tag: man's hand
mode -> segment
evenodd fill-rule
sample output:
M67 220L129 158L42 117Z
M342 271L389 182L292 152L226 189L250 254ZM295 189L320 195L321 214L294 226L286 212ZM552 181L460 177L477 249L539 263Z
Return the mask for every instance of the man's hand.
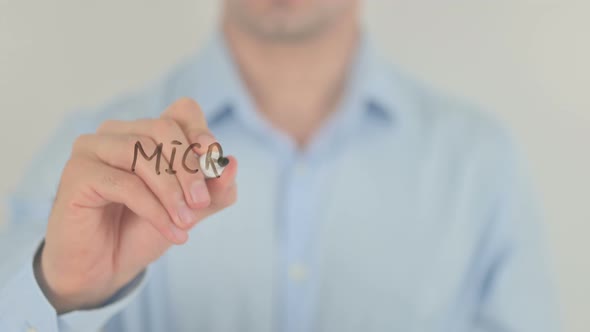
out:
M70 158L63 171L55 202L50 214L44 245L35 262L36 277L48 299L59 313L93 307L101 304L140 273L149 264L157 259L173 244L181 244L187 241L189 229L208 216L234 203L237 197L235 179L237 164L235 158L229 157L230 162L221 177L205 181L202 171L194 173L186 172L181 165L182 157L186 148L192 143L200 143L194 150L198 155L205 154L209 145L215 142L208 129L203 113L195 102L185 98L174 103L157 119L143 119L135 121L108 121L102 124L96 133L79 137L74 144ZM160 175L155 172L155 158L150 161L139 159L133 173L131 169L135 144L139 141L146 153L151 154L159 143L163 143ZM173 175L165 171L169 164L173 147L178 148ZM197 157L189 152L185 165L196 170L199 165ZM173 140L180 141L182 145L170 145Z

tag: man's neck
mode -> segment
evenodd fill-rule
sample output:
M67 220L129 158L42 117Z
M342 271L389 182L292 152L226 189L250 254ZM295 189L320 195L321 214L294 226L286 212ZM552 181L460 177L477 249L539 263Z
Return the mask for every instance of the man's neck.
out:
M292 137L301 147L307 144L313 134L317 131L329 114L335 110L343 92L350 64L356 49L359 37L359 30L354 13L350 13L351 17L336 23L321 34L305 40L285 42L264 40L255 37L228 22L224 22L223 30L242 77L260 112L277 128Z

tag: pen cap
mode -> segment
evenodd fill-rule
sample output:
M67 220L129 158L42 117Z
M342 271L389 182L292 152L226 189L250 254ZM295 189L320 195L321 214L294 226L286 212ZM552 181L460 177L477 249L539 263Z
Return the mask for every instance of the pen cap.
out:
M222 158L222 161L220 165L220 155L218 151L212 151L210 155L211 161L207 166L207 154L204 154L199 157L200 168L206 178L215 178L221 176L224 169L227 164L227 158Z

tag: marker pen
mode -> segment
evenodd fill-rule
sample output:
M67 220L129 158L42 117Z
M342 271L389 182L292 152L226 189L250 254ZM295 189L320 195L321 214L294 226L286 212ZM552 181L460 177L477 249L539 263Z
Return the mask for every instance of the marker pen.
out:
M200 168L204 175L206 179L215 178L220 177L224 169L229 163L229 159L225 157L220 157L219 151L211 151L210 153L207 153L200 156L199 159ZM207 159L208 154L210 155L210 161L208 164Z

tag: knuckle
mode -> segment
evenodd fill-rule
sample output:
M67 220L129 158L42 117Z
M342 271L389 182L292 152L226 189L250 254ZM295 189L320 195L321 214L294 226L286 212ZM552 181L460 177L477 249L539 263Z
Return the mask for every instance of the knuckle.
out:
M92 161L87 158L82 156L73 156L66 162L62 170L58 192L62 190L60 189L66 187L72 188L73 187L78 187L85 182L88 175L88 170L93 167Z
M115 120L106 120L102 122L97 129L97 133L103 133L107 132L115 126L119 121Z
M197 112L192 112L197 118L197 123L206 124L206 118L203 112L199 109L199 111Z
M65 174L69 174L74 172L80 169L85 169L88 165L88 163L86 159L81 157L76 156L72 156L66 163L63 169L63 173Z
M154 141L150 138L145 136L139 135L128 135L130 136L126 136L127 143L133 150L138 142L144 150L149 151L154 150L152 149L156 146L155 145Z
M153 126L154 131L159 134L163 134L173 132L177 130L178 126L178 124L172 119L167 118L163 118L154 121Z
M78 136L74 141L72 145L72 154L74 154L83 151L88 143L88 142L92 137L94 135L88 134L85 134Z
M122 187L121 183L119 178L111 174L104 174L101 178L101 182L102 184L115 189L119 191Z
M182 97L174 102L168 109L165 113L171 115L175 115L179 116L183 118L187 116L185 115L196 116L200 119L204 119L204 116L200 106L196 101L190 98L186 97ZM184 114L185 116L180 116Z
M141 188L140 184L141 185L140 181L137 177L129 175L129 176L122 175L115 172L106 172L100 176L100 180L103 185L112 188L113 190L130 192L136 195Z
M197 110L196 109L200 110L200 107L198 103L194 100L188 97L181 97L173 103L171 109L177 111Z
M100 181L102 185L113 188L117 189L121 189L123 186L121 178L115 174L111 172L106 172L108 173L103 173L100 177Z
M125 152L125 156L120 157L128 161L128 164L133 172L142 177L147 175L147 171L151 168L153 172L154 165L157 167L157 162L162 158L163 154L159 144L158 146L152 137L140 135L128 135L125 139L127 140ZM161 167L156 169L158 172Z

